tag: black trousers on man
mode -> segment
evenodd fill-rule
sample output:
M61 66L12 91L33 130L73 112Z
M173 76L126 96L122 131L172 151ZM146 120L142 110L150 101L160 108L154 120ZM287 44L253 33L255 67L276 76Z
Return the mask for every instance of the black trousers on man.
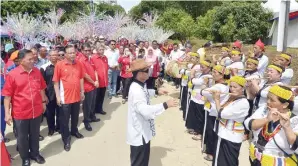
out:
M95 112L94 113L95 109L96 97L97 89L95 89L93 90L85 93L85 99L83 103L83 112L84 118L83 122L86 123L92 122L91 121L92 119L96 119Z
M62 139L65 144L68 143L70 143L71 138L69 128L69 121L71 117L71 133L75 134L76 133L78 132L78 127L77 129L78 123L80 106L80 102L74 102L76 103L66 104L62 104L60 111L60 123L61 128L60 128Z
M95 109L95 113L98 113L103 111L103 105L105 96L106 88L107 87L103 87L101 88L97 88L96 101Z
M36 158L39 154L39 139L40 129L41 119L43 115L41 115L33 119L27 119L21 120L15 119L15 125L17 133L17 145L20 156L22 160L30 159L30 157Z
M126 99L128 97L129 89L130 86L132 81L132 78L123 78L122 76L122 82L123 88L122 95L122 99Z
M150 141L146 144L143 137L143 145L139 146L132 146L131 144L130 148L131 154L130 153L131 166L148 166L149 162L150 152Z
M48 127L49 131L53 131L57 129L57 130L60 129L59 112L59 106L57 104L56 97L54 100L50 101L49 102L47 105L47 112L46 114Z

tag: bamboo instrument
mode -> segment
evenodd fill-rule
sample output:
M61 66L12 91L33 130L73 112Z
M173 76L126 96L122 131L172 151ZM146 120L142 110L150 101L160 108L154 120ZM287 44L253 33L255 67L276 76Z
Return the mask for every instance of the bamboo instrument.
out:
M265 79L263 80L270 78L268 77L264 77L266 78L262 77L260 78L250 78L252 79L246 78L247 81L256 80L260 80Z
M213 93L215 91L209 90L203 90L208 92L210 93ZM219 92L221 93L219 94L233 94L231 93Z

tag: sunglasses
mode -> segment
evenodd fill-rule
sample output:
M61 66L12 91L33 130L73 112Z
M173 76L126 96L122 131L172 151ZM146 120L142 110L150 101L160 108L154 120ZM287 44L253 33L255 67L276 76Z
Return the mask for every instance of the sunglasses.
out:
M86 52L91 52L91 50L83 50Z
M64 54L59 54L59 56L64 56Z
M145 69L147 70L142 70L139 72L148 73L149 73L149 69Z
M114 45L116 44L112 44L110 45Z

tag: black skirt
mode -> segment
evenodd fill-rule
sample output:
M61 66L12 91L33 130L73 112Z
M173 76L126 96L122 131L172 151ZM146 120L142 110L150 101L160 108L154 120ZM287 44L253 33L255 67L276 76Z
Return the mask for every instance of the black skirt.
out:
M195 102L191 100L189 106L186 119L186 126L188 129L192 129L199 134L203 134L204 123L205 119L204 111L204 105L195 103Z
M180 98L181 102L181 108L183 112L183 119L185 119L186 110L187 104L187 100L188 88L185 86L184 85L181 89L181 100Z
M209 154L214 156L215 155L215 151L217 139L218 137L214 130L212 129L214 129L214 125L215 123L216 117L212 116L209 115L209 112L205 112L207 113L206 125L205 128L204 143L206 143L206 154Z
M216 149L216 154L213 161L212 165L215 166L237 166L239 165L239 161L238 159L241 146L242 143L234 143L230 141L226 140L222 138L218 138Z

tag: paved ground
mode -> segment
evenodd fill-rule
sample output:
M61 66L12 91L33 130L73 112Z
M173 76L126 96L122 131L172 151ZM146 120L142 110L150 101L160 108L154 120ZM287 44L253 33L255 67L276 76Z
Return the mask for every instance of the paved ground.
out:
M102 119L99 123L92 123L93 131L89 132L84 129L82 122L79 127L80 132L86 137L80 141L72 137L72 147L70 152L65 152L63 146L60 135L56 134L51 137L46 136L48 132L45 121L42 125L41 129L41 133L46 139L40 143L41 154L46 158L46 166L79 166L83 165L90 166L129 166L129 147L126 143L126 134L127 104L121 104L121 98L113 98L112 100L106 99L104 108L108 115L102 116L97 115ZM182 119L182 113L176 108L170 108L156 119L156 126L157 134L151 143L151 147L150 166L191 166L206 165L211 166L211 163L204 160L204 156L201 152L200 143L192 140L190 135L185 132L184 122ZM21 161L17 152L15 144L16 142L11 132L12 131L11 127L8 127L8 137L13 140L7 144L8 149L14 158L13 162L13 166L17 166L21 165ZM242 145L240 157L240 166L249 166L247 142ZM177 97L179 92L170 86L166 86L172 93L168 96L161 96L152 99L152 104L162 102L172 97ZM80 115L80 123L82 120L82 112ZM33 165L39 165L33 162Z

